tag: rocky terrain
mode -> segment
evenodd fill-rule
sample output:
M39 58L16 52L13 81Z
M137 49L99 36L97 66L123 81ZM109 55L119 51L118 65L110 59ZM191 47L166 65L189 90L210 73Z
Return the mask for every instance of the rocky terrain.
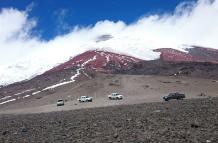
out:
M128 70L118 69L114 70L114 73L124 74L137 75L153 75L172 76L180 76L195 77L211 79L218 79L218 75L217 72L218 68L218 64L216 64L205 62L168 62L160 60L156 60L147 62L145 61L136 63L131 66L130 65Z
M77 143L90 142L127 142L138 143L142 142L181 143L214 143L218 142L218 98L206 98L202 99L194 99L179 101L162 102L133 105L126 105L120 106L85 109L70 111L56 112L36 114L18 115L0 115L0 142L20 142L24 143L37 142L41 143L46 142L60 143L61 142L79 142Z
M192 46L188 48L184 48L184 51L182 51L170 48L162 48L154 50L156 52L160 52L160 60L171 62L205 62L214 63L218 63L218 50L210 48L201 47L197 46Z
M81 81L77 81L73 83L68 84L46 90L32 91L26 90L15 93L13 96L6 99L0 99L0 113L19 113L23 114L28 113L35 113L56 111L65 110L72 110L84 108L89 108L110 106L114 105L135 104L150 102L158 102L163 101L163 96L168 94L172 92L178 92L186 94L186 99L194 98L198 98L217 97L218 81L213 79L198 78L182 76L169 76L147 75L131 75L109 74L96 74L94 78L86 80ZM124 95L124 99L119 101L110 101L106 96L114 92L117 92ZM93 96L93 102L84 104L78 103L77 98L84 95ZM58 99L62 99L66 101L65 107L59 108L55 105ZM5 103L6 101L10 101L10 99L15 99L15 101ZM205 96L200 96L202 92ZM4 97L11 96L9 94ZM43 86L43 82L42 84L39 86Z

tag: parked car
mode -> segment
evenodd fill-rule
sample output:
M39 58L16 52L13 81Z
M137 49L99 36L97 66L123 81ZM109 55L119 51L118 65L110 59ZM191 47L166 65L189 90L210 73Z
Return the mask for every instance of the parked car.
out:
M168 100L174 99L181 100L185 98L185 94L182 94L177 92L175 93L171 93L168 95L163 97L163 99L166 101L170 101Z
M123 95L117 93L113 93L109 95L108 94L108 98L111 100L119 100L123 99Z
M57 106L64 106L64 100L60 99L57 101Z
M80 96L82 97L78 98L78 101L81 102L92 102L92 97L88 96Z

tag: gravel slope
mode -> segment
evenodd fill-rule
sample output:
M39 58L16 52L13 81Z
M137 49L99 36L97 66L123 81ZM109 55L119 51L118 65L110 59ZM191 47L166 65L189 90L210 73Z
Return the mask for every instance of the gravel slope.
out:
M37 113L42 112L61 111L56 105L57 99L62 99L67 100L66 105L60 109L69 110L85 108L92 108L106 106L129 104L135 104L151 102L158 102L163 101L162 97L172 92L178 92L186 94L187 99L193 98L218 97L217 91L218 87L218 81L212 79L196 78L180 76L157 76L135 75L118 75L98 74L95 78L81 82L75 84L62 86L49 91L45 91L27 98L22 98L28 94L26 93L11 97L17 99L16 101L7 103L7 104L0 105L0 113ZM109 101L106 96L114 92L117 92L124 95L124 99L119 101ZM93 97L93 102L85 104L78 104L77 98L84 95L88 95ZM202 92L206 96L199 96ZM0 100L0 104L5 101Z
M159 142L163 143L167 142L186 143L191 142L196 143L203 142L201 143L209 142L213 143L218 142L218 98L207 98L203 99L192 99L180 101L175 101L156 103L151 103L131 105L125 105L109 107L86 109L36 114L18 115L0 115L0 142L51 142L55 143L66 142L131 142L137 143L144 142Z

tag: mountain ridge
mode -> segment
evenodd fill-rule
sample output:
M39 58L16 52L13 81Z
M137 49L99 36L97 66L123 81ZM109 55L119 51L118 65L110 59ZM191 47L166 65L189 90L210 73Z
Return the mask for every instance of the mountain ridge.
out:
M126 55L115 53L108 51L95 49L97 50L89 50L74 57L67 61L54 66L49 65L49 63L43 68L37 69L35 75L27 76L30 74L24 69L27 69L29 64L33 63L26 64L22 67L23 63L19 67L24 68L21 73L19 69L15 69L15 71L11 71L14 67L10 67L11 69L9 73L4 72L4 67L0 75L1 79L3 80L0 85L7 85L25 80L29 80L35 77L49 72L53 72L59 70L64 70L68 68L79 68L97 71L98 72L111 73L118 70L121 71L130 69L132 65L141 62L145 62L145 60ZM202 63L206 62L209 63L218 64L218 49L207 48L198 46L185 46L189 48L186 48L182 51L176 49L170 48L162 48L156 49L152 52L160 53L160 58L155 60L159 60L167 62L198 62ZM6 76L11 74L16 74L10 77ZM8 82L3 82L6 77ZM18 79L14 79L17 75ZM42 62L44 61L39 61Z

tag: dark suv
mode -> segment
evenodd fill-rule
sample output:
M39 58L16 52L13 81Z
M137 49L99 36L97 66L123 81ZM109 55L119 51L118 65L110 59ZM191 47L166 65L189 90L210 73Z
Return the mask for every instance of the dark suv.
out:
M175 93L171 93L168 95L163 97L164 100L167 101L171 100L172 99L183 100L181 99L185 98L185 94L182 94L177 92Z

